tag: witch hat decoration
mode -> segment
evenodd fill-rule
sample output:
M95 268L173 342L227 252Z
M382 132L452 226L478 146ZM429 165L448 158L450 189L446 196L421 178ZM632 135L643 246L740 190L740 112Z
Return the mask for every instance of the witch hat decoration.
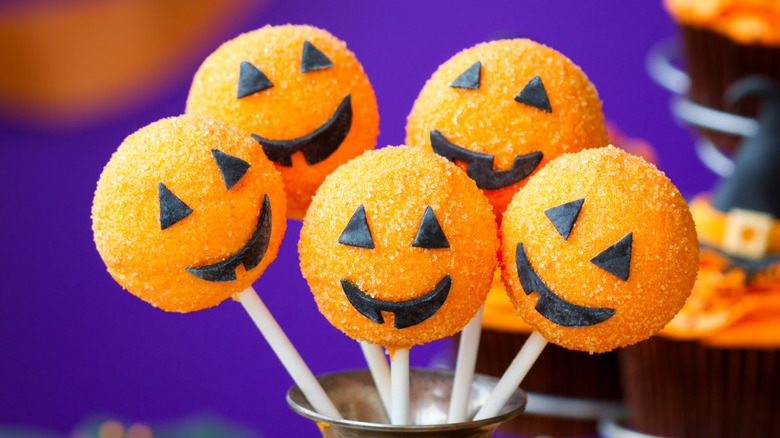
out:
M780 86L766 78L758 76L749 76L734 83L726 92L726 99L733 104L749 96L757 96L760 100L761 106L758 118L759 128L757 134L744 140L741 144L735 159L735 169L732 175L722 180L715 189L711 203L712 207L726 213L725 227L720 249L731 255L747 259L758 259L763 257L766 253L772 230L780 216Z
M758 118L759 128L757 134L744 140L740 146L735 162L735 169L733 174L721 181L713 194L712 207L727 213L734 208L770 214L775 218L780 218L780 86L767 78L759 76L749 76L734 83L726 92L726 99L733 104L749 96L757 96L760 100L761 106Z

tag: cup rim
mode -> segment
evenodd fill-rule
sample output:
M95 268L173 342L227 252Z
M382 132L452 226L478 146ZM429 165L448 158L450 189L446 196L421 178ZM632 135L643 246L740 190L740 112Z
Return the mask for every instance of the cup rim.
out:
M498 424L518 415L523 412L527 404L527 394L520 388L515 389L510 400L502 407L502 411L498 415L481 420L429 425L396 425L344 419L338 419L326 416L312 410L300 404L292 398L294 393L299 398L304 398L297 385L288 390L286 398L289 407L297 413L316 422L331 425L359 430L388 432L439 431L459 430L465 427L478 429ZM435 374L452 376L455 371L447 369L418 368L412 367L409 374ZM356 373L369 374L368 369L352 369L335 372L326 373L316 376L318 380L327 378L341 374ZM474 380L490 381L497 383L499 379L495 377L482 374L474 373ZM511 400L517 400L516 405L507 410Z

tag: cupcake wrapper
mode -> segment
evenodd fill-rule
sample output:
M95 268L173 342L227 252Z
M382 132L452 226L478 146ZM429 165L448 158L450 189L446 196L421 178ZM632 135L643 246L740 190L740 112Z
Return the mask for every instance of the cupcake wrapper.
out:
M720 34L708 30L681 25L682 42L686 58L687 70L691 80L689 98L693 101L710 108L751 117L756 116L757 104L755 99L747 99L734 106L725 105L723 94L728 87L738 79L751 74L761 74L780 82L780 48L769 46L739 44ZM741 139L737 136L699 128L701 133L712 141L722 150L733 151Z
M675 341L656 336L647 341L621 350L618 355L625 400L628 408L630 426L636 430L648 434L681 438L756 437L780 437L780 360L776 350L723 349L706 347L695 341Z

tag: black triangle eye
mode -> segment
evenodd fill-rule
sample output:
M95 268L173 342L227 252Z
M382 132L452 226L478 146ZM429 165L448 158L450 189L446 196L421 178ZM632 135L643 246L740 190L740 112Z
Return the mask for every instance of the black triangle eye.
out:
M300 67L300 72L305 73L310 71L333 67L332 61L321 51L308 41L304 41Z
M545 214L562 237L567 240L576 221L584 201L585 198L569 202L544 210Z
M212 148L211 152L221 174L227 190L233 187L244 175L250 167L249 163L239 158Z
M481 62L477 61L457 77L450 85L449 87L465 89L480 89Z
M370 230L368 226L367 219L365 213L364 206L360 204L348 222L338 239L338 242L345 245L370 249L374 249L374 245Z
M450 245L431 207L426 205L415 239L412 243L412 247L418 247L430 249L449 248Z
M160 181L158 184L158 195L160 210L160 220L161 230L165 229L188 216L194 211L175 195Z
M546 92L541 79L538 75L531 79L514 99L515 101L529 105L541 110L551 113L552 109Z
M630 263L632 251L632 240L633 232L630 232L621 239L607 248L603 251L595 256L590 260L593 264L606 271L614 275L622 280L627 281L630 273Z
M237 93L237 99L239 99L264 90L274 86L264 73L252 64L246 61L241 61L240 66Z

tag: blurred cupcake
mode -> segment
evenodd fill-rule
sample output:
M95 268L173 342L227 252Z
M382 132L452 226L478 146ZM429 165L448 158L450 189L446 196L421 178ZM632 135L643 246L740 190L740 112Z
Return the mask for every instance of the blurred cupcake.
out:
M773 0L664 0L665 7L681 27L682 43L691 84L688 96L693 102L714 109L752 117L756 115L756 100L746 100L735 107L726 106L722 99L724 91L738 79L751 74L761 74L780 82L780 2ZM703 134L723 150L733 151L740 137L702 129Z
M699 275L691 296L677 317L657 336L649 341L623 350L618 354L631 426L642 433L683 438L702 437L780 437L780 354L780 199L780 87L767 79L751 77L739 81L729 91L730 98L740 99L749 95L758 96L763 104L759 119L761 127L757 135L741 144L734 173L719 183L711 195L701 195L692 201L691 208L702 248Z

